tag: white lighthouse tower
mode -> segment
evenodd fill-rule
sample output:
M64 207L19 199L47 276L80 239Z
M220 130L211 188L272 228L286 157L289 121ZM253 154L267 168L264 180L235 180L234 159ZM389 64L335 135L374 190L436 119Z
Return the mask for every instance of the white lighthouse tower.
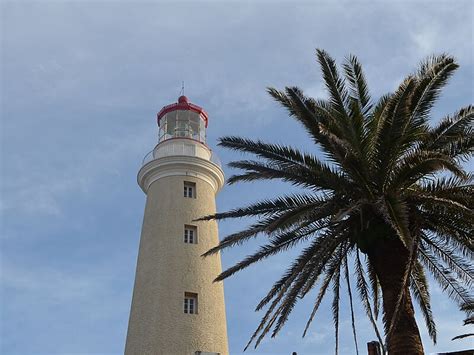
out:
M141 236L134 289L125 350L125 355L167 355L228 354L226 322L223 283L213 283L213 279L221 272L220 256L202 258L202 254L218 243L217 222L195 222L196 218L216 213L215 196L224 184L224 175L219 163L215 161L209 148L206 144L206 130L208 123L208 115L202 108L189 102L185 96L180 96L177 103L166 106L158 113L159 141L148 159L138 173L138 183L147 196Z

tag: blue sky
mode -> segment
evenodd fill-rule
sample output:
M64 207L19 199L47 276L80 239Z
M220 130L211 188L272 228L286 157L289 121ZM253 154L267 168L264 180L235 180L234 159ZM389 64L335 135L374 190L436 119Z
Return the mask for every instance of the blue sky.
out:
M374 98L395 89L402 79L428 54L446 52L456 56L461 66L433 111L433 121L473 101L473 2L460 0L456 1L242 2L121 2L117 1L51 2L2 1L1 10L1 292L0 353L8 354L123 354L145 197L135 181L143 156L157 143L156 111L177 99L183 79L186 83L186 93L192 102L204 107L210 115L208 142L214 149L218 137L233 134L290 144L303 149L313 149L303 130L264 92L267 86L299 85L310 96L325 97L314 53L316 47L325 49L340 63L346 54L355 53L363 64ZM225 284L230 353L239 355L262 315L253 311L259 299L290 262L293 253L277 256L226 281ZM300 338L314 294L302 301L278 338L266 340L257 350L249 350L247 354L328 354L333 352L333 332L329 303L325 302L306 338ZM433 347L420 323L427 353L473 347L472 341L450 342L451 338L467 329L461 327L463 315L432 283L433 306L439 334L439 345ZM289 188L282 184L246 184L225 187L218 197L218 210L225 210L261 198L285 192ZM341 354L354 354L350 330L350 318L346 312L342 321ZM360 308L357 312L360 348L375 337ZM248 254L258 244L254 243L223 253L224 268ZM244 226L242 221L220 223L221 237ZM224 164L239 156L216 148Z

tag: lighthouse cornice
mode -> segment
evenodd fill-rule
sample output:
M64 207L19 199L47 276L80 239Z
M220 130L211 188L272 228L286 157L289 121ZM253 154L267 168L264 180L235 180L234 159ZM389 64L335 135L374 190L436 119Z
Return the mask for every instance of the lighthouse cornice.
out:
M225 182L224 172L218 165L206 159L194 156L181 155L183 156L168 156L155 159L147 163L139 170L137 178L138 183L142 190L146 193L154 182L162 178L172 176L188 176L200 179L210 184L216 193L222 188Z

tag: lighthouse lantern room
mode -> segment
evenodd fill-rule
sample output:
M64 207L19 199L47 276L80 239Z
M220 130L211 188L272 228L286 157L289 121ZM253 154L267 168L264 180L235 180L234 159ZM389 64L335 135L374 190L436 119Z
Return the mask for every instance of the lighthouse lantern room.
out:
M205 144L206 138L206 129L208 122L208 115L202 108L189 102L186 96L180 96L177 103L166 106L158 113L157 118L159 129L159 142L173 138L189 138Z

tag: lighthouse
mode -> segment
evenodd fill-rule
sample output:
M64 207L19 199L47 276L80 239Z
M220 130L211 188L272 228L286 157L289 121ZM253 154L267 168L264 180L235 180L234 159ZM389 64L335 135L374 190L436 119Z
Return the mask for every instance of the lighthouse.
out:
M190 102L185 96L180 96L177 102L163 107L157 116L159 131L158 144L146 158L138 174L138 184L146 195L146 203L140 241L134 288L125 349L125 355L196 355L201 354L228 355L228 348L223 284L212 282L221 271L220 255L204 258L200 256L218 243L218 229L216 221L195 221L199 218L216 212L215 196L224 184L224 175L219 163L206 143L206 131L209 121L208 114L200 107Z

